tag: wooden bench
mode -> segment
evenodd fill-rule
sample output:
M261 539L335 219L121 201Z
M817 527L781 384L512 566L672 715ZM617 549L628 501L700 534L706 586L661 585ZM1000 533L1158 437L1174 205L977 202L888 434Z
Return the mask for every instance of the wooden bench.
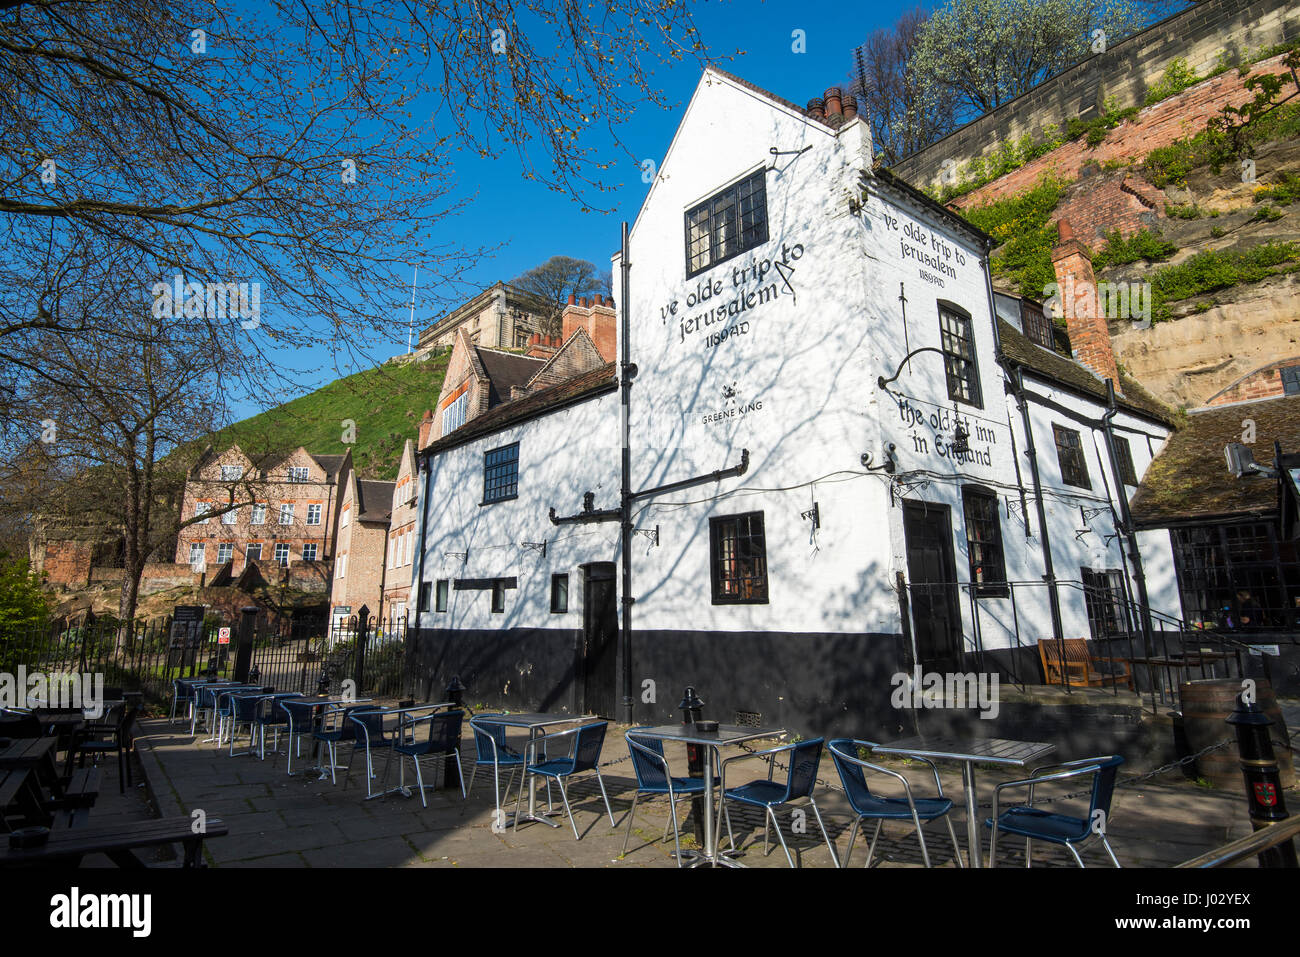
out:
M1081 638L1072 638L1059 641L1055 639L1039 639L1038 644L1046 684L1067 684L1072 687L1102 687L1116 685L1132 690L1133 684L1128 663L1123 659L1099 657L1093 657L1088 648L1086 640ZM1116 669L1112 672L1104 672L1097 668L1096 662L1110 662Z
M7 841L0 841L0 868L15 867L42 867L52 865L77 867L84 856L97 853L105 854L120 868L142 868L146 865L133 853L137 849L175 843L183 844L184 851L183 867L203 867L202 844L206 838L225 836L228 832L227 826L220 819L208 818L203 833L194 833L192 819L186 815L152 820L96 825L51 831L48 841L39 847L17 849L9 847Z

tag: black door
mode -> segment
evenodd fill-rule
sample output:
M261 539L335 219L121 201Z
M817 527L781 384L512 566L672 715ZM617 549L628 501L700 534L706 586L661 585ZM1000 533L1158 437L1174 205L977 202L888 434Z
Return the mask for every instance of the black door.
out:
M584 575L583 636L581 671L583 694L583 710L610 718L614 715L616 672L616 654L618 634L617 603L617 587L614 563L594 563L583 566Z
M942 505L906 501L904 505L904 520L913 625L919 663L926 671L961 672L961 620L956 581L949 508Z

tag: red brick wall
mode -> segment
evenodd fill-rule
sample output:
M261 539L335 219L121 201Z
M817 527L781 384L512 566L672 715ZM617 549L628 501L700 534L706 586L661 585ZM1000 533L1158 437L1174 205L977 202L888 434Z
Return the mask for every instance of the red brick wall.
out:
M1204 130L1208 118L1218 115L1225 105L1238 106L1254 98L1235 68L1141 110L1137 115L1109 132L1104 142L1091 148L1083 138L1067 143L992 182L954 200L949 206L959 210L980 206L1024 192L1049 173L1066 180L1080 179L1086 165L1104 166L1113 161L1135 165L1153 150ZM1135 175L1119 170L1097 174L1096 186L1079 192L1070 210L1061 212L1075 227L1076 236L1087 245L1095 247L1099 229L1120 229L1125 236L1141 227L1144 212L1154 219L1163 218L1163 196ZM1252 65L1250 75L1266 72L1282 74L1281 55Z
M599 295L590 304L584 299L577 303L571 302L565 306L562 322L562 339L566 342L579 327L585 329L605 362L615 361L617 351L617 327L616 312L611 302L607 304Z
M1238 380L1206 401L1207 407L1264 398L1278 397L1285 393L1279 370L1285 366L1300 365L1300 357L1293 357L1257 370Z
M1095 278L1090 256L1087 250L1072 234L1071 225L1062 222L1062 242L1051 250L1053 263L1072 348L1077 360L1103 379L1111 379L1119 389L1119 377L1106 320L1100 315L1095 290Z
M94 546L91 542L75 540L50 540L45 543L42 568L49 583L68 586L80 586L88 584L90 579Z

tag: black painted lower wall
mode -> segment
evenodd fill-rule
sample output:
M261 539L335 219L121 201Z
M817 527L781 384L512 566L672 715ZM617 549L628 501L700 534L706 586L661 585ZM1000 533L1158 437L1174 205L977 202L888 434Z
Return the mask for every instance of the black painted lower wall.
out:
M678 706L685 688L693 685L705 703L704 716L730 723L745 711L764 724L781 726L806 737L843 735L887 740L905 732L900 713L889 705L893 676L906 669L901 635L862 634L642 631L634 634L632 661L635 720L640 723L676 723L682 719ZM469 705L543 711L610 711L609 717L618 717L617 708L593 707L588 698L599 700L599 688L587 693L581 678L581 631L564 629L519 629L484 631L412 630L408 637L414 696L435 697L455 675L466 685L465 700ZM611 689L602 696L618 705L622 689Z

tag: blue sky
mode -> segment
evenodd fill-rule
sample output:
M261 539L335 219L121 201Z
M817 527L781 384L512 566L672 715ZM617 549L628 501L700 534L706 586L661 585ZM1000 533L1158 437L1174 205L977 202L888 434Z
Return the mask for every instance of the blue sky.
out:
M590 260L603 270L618 247L621 221L633 221L649 186L641 181L639 161L648 158L658 163L667 149L686 104L700 77L700 66L692 60L660 68L654 79L671 108L665 110L646 108L620 130L623 141L637 159L625 158L607 176L615 191L594 196L593 202L615 208L610 214L584 213L582 204L520 177L518 160L508 151L498 160L464 159L457 162L457 178L464 196L478 194L469 210L447 224L448 234L470 248L500 245L501 249L474 268L468 278L480 288L511 278L557 254ZM853 47L877 27L890 25L910 4L848 4L826 0L738 0L729 4L708 0L696 5L696 21L712 54L735 56L719 65L742 78L800 104L847 80ZM305 392L335 379L334 361L319 349L281 358L285 366L301 372ZM406 331L391 343L373 343L372 357L379 361L406 351ZM442 314L433 304L421 305L416 297L415 333ZM233 397L236 419L262 410L256 397ZM806 52L794 53L794 30L803 30ZM405 330L406 310L399 316Z

